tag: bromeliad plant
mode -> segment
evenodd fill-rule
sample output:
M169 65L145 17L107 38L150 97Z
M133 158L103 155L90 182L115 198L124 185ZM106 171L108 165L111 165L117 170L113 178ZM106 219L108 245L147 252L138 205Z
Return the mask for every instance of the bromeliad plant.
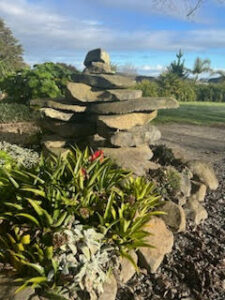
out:
M83 153L77 149L73 149L66 157L56 157L50 154L48 158L41 157L39 165L33 170L22 169L18 170L4 170L5 176L1 177L1 193L2 197L0 203L0 261L12 265L16 271L17 276L24 282L23 288L31 284L40 294L48 291L60 293L66 292L62 289L66 286L70 294L72 289L69 283L71 279L78 281L73 288L81 286L79 281L81 277L74 275L79 269L72 258L75 254L74 252L67 254L62 252L64 248L56 247L55 236L64 236L67 229L75 234L78 221L86 231L91 228L101 235L101 243L111 247L116 253L124 256L134 263L129 253L132 249L151 246L145 241L149 234L144 229L152 215L161 213L155 210L160 198L155 192L154 185L143 178L133 178L130 173L115 166L109 159L105 159L102 151L98 151L91 155L87 148ZM63 257L64 261L70 261L68 272L62 279L62 262L58 257ZM106 272L111 266L101 262L100 269ZM86 291L91 295L92 291L85 286ZM86 248L84 255L89 255ZM85 267L83 273L89 270Z

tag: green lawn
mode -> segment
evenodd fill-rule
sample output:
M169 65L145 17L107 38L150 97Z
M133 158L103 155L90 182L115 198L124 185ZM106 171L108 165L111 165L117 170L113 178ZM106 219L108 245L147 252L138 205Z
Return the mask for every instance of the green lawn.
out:
M187 102L185 103L180 103L180 107L177 109L160 110L157 118L153 123L162 123L173 122L193 124L202 125L208 125L225 126L225 103L200 102Z

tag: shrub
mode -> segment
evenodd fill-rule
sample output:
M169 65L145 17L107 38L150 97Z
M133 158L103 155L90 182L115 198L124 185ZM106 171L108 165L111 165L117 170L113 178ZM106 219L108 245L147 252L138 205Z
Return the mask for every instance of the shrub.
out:
M152 82L148 80L142 80L142 81L138 83L135 85L135 89L140 90L143 92L143 97L155 97L159 96L159 87L157 83L156 82Z
M38 112L35 112L31 111L29 107L25 105L21 104L13 103L0 103L0 123L13 123L20 122L33 121L37 119L38 119L39 116Z
M197 101L201 101L220 102L225 102L225 83L219 83L215 84L211 83L213 84L200 84L196 85L195 89L197 96Z
M160 95L163 96L173 96L179 101L196 101L196 96L194 84L193 82L181 79L173 73L170 73L166 72L168 73L164 73L159 77L158 81L160 90Z
M39 64L35 65L32 69L27 68L10 75L2 80L0 83L0 89L7 93L8 97L19 103L25 103L33 98L43 98L48 97L52 98L63 97L65 90L66 82L71 79L71 75L75 72L70 68L65 66L61 64L56 64L49 62L47 63Z
M130 250L150 246L146 241L148 234L143 228L154 214L160 214L154 209L160 200L153 184L140 177L134 179L129 173L117 167L109 160L103 158L103 153L99 150L91 156L87 150L83 153L77 149L72 151L65 158L52 156L46 158L42 157L38 166L32 170L4 170L5 176L1 177L2 187L1 191L5 196L1 197L0 208L0 262L12 265L18 278L24 283L21 288L31 285L35 288L37 294L42 295L65 295L68 291L68 297L75 297L75 293L83 288L90 296L99 293L96 286L87 279L97 279L102 285L106 277L104 273L109 271L110 266L110 258L120 253L134 263L129 253Z

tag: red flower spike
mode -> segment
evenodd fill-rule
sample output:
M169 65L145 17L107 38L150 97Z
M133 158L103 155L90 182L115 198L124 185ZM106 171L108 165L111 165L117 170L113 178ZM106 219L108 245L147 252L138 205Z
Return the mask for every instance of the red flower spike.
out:
M93 154L92 156L91 154L90 161L92 162L97 159L99 158L100 162L102 162L104 158L104 154L102 150L97 150L99 151L95 151Z

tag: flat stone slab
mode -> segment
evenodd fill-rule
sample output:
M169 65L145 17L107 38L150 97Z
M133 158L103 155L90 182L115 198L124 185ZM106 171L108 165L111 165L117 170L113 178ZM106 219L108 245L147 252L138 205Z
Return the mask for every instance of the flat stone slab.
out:
M76 82L84 83L93 87L104 89L112 89L129 88L134 86L136 82L128 77L119 75L99 74L91 74L93 75L85 74L74 74L73 76L72 74L72 79L75 83Z
M82 83L72 82L68 82L67 84L66 95L67 98L75 102L82 102L86 103L93 102L119 101L127 100L132 99L137 99L141 97L143 92L139 90L121 89L109 90L105 90L103 91L92 87L86 84Z
M113 145L119 147L128 147L137 146L145 144L149 144L147 145L153 144L161 138L161 134L157 127L154 126L149 123L143 126L136 126L132 128L128 131L110 131L101 127L97 126L97 131L100 136L102 136L108 140Z
M153 154L150 148L146 145L140 145L142 146L135 147L113 148L102 148L103 152L106 157L110 157L116 164L123 168L131 171L135 174L139 176L144 176L148 170L148 161L152 158Z
M111 115L107 116L101 115L98 118L98 126L105 126L109 128L123 130L128 130L135 126L138 126L143 125L151 121L157 117L157 111L152 111L154 112L144 113L133 113L121 115Z
M47 99L33 99L30 101L30 105L35 107L44 108L52 108L58 110L68 111L77 113L81 113L86 111L86 106L75 105L70 103L68 100L64 99L57 99L53 100L49 98L45 98Z
M69 121L73 118L74 114L72 113L65 113L61 111L56 110L52 108L41 108L40 111L42 116L63 121Z
M163 109L178 108L179 104L174 98L170 97L143 97L137 100L132 100L117 102L91 104L87 107L87 111L90 112L97 114L103 115L112 114L125 114L133 112L149 112L154 110Z
M42 121L41 126L45 129L62 137L67 137L74 138L87 136L94 135L96 132L96 128L95 123L88 122L72 123L68 123L50 120L47 120L47 119Z

